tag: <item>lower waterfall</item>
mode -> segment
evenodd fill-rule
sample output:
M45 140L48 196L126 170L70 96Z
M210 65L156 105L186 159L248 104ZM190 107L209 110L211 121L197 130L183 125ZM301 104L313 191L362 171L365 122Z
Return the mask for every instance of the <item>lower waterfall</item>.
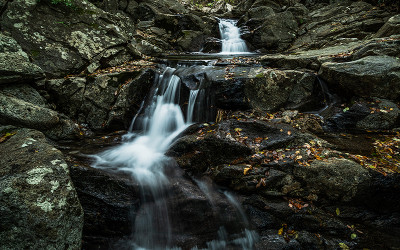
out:
M174 139L190 125L195 114L201 108L198 99L204 91L197 89L190 91L187 107L186 121L180 106L182 81L178 76L174 75L175 69L167 67L164 72L160 75L153 88L148 106L141 108L143 114L135 116L131 129L135 127L143 132L127 136L127 140L120 145L94 156L95 161L92 166L112 171L122 171L131 175L140 188L141 207L134 217L134 223L133 234L129 243L128 249L181 249L174 246L169 208L167 203L171 195L168 191L170 183L169 177L166 173L166 168L170 167L172 159L164 155ZM243 234L229 243L234 245L240 249L252 249L255 237L255 233L243 227ZM207 242L207 249L226 249L228 238L222 224L215 241ZM239 210L238 220L242 220L243 214L238 207L239 205L229 193L227 197L227 203L232 203L232 207ZM202 188L201 182L197 181L198 190ZM210 201L210 210L212 210L213 201ZM196 245L191 249L199 249Z

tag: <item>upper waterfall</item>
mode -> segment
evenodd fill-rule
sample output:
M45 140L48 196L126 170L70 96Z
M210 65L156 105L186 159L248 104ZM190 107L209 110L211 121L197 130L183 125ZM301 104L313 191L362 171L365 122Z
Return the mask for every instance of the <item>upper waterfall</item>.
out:
M220 19L219 26L222 44L222 49L221 54L236 54L247 53L249 52L245 42L240 36L240 30L237 26L237 21L233 20L225 19Z

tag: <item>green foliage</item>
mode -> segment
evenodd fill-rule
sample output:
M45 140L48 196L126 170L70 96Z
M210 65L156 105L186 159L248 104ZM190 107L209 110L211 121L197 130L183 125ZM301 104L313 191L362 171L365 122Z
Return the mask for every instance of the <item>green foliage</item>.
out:
M75 0L37 0L37 2L45 2L49 3L53 5L60 5L65 6L71 8L75 6Z
M205 7L209 7L212 8L216 3L221 2L225 2L233 5L238 3L240 1L238 0L190 0L191 4L199 8Z
M74 0L51 0L51 3L54 4L62 4L68 7L72 7L74 3Z

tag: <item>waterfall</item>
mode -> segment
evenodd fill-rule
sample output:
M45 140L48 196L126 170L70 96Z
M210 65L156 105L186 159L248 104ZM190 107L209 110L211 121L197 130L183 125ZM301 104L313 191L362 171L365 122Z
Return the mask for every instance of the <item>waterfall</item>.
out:
M237 22L237 21L225 19L220 19L219 26L222 44L222 50L220 54L242 54L249 53L245 42L240 36L240 29L236 26Z
M115 147L93 156L95 161L91 166L114 171L122 171L130 174L138 185L140 190L140 206L132 216L133 222L132 235L128 242L123 242L123 249L149 249L182 249L174 246L173 224L168 207L169 202L173 197L172 189L174 177L172 173L172 159L164 155L176 137L188 127L193 120L200 121L204 115L199 109L209 109L211 101L210 94L204 89L190 90L186 122L180 106L182 79L176 75L175 68L168 67L159 77L148 96L149 100L143 102L140 109L140 114L135 115L130 128L138 128L143 132L139 134L128 133L123 143ZM255 232L244 229L238 234L231 235L227 233L222 222L216 239L206 243L208 250L222 250L229 246L234 246L245 250L252 249L256 238ZM211 210L217 212L216 203L213 199L217 192L197 181L200 189L205 193L211 205ZM239 204L232 195L225 193L228 201L240 212L239 221L244 221L247 229L248 222ZM196 245L193 249L198 249ZM120 249L119 245L116 249Z
M116 147L94 156L95 160L94 167L101 168L106 168L130 173L141 188L141 197L142 207L139 211L135 219L133 246L134 249L155 249L159 248L163 249L170 244L171 231L166 202L167 195L165 190L169 182L167 177L164 172L165 165L168 164L168 158L164 154L176 136L184 130L192 122L190 117L186 123L184 120L184 116L179 105L181 79L172 73L176 70L168 67L160 77L153 94L152 104L146 108L144 116L139 125L144 131L143 135L137 137ZM196 92L194 91L189 101L189 105L188 116L192 117L196 96ZM138 121L135 116L135 121Z

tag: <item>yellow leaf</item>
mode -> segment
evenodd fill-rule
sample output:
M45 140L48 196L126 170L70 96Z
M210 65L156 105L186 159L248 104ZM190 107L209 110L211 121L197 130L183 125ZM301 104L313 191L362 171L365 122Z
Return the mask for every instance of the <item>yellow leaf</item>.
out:
M244 168L243 174L245 175L249 172L248 171L252 169L251 165L250 167Z
M357 235L353 233L352 235L351 233L351 239L353 240L357 238Z
M237 128L233 129L237 132L239 132L243 130L240 128Z
M338 217L340 214L340 209L338 208L336 208L336 213Z
M344 243L339 243L339 247L342 249L349 250L350 248Z
M283 228L280 228L278 232L278 235L282 235L283 233Z

